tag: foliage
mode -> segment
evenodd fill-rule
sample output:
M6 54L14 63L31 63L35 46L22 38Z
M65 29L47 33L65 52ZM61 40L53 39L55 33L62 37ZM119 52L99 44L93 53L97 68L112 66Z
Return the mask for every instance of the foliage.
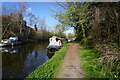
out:
M120 2L114 3L113 2L109 3L105 2L107 3L87 2L68 2L66 3L58 3L59 6L61 6L62 10L57 11L55 16L59 21L60 23L66 27L74 27L76 34L76 39L77 41L81 41L81 40L90 36L91 38L92 36L95 44L100 43L104 43L115 42L119 43L120 42L120 38L119 33L120 35L119 19L120 9L119 11ZM64 13L63 11L64 9Z
M73 40L71 39L75 38L75 35L71 33L68 33L68 39Z
M66 36L63 32L65 31L65 27L63 25L59 24L57 26L56 24L55 31L55 35L59 37L66 37Z
M114 78L118 78L118 75L117 74L113 74L111 71L110 67L108 67L100 63L98 62L100 61L98 61L100 57L98 51L96 49L88 50L84 48L80 48L80 49L82 52L81 51L80 56L82 61L81 66L83 68L85 77L88 78L108 78L112 80ZM113 65L113 68L118 67L115 65Z
M49 78L53 78L56 72L56 70L57 72L60 65L60 63L61 63L63 59L66 54L67 46L68 48L69 44L64 44L62 48L63 49L58 50L60 51L55 52L54 56L49 60L37 69L33 72L28 75L29 76L25 78L33 78L31 79L38 78L44 79Z
M86 48L90 48L88 49L94 48L95 44L94 46L94 41L92 37L90 35L89 37L82 39L80 43L81 44L85 47L86 45Z
M55 16L59 21L62 25L65 25L65 27L74 27L76 35L76 41L77 41L85 46L86 49L91 48L96 48L97 44L101 46L97 47L99 52L100 52L99 54L92 52L90 51L92 50L86 50L83 55L85 56L81 56L84 58L83 67L84 67L86 71L85 72L87 76L87 77L104 78L118 78L119 68L118 70L119 63L118 54L120 51L120 25L120 16L120 2L99 2L68 2L64 3L58 3L58 4L62 9L57 12ZM105 46L114 43L118 45L114 45L115 48L112 48ZM100 56L99 58L95 56ZM101 65L96 65L99 64Z
M54 36L61 37L65 37L67 36L63 33L61 32L55 33L54 31L50 31L52 32L49 32L49 36L51 37Z

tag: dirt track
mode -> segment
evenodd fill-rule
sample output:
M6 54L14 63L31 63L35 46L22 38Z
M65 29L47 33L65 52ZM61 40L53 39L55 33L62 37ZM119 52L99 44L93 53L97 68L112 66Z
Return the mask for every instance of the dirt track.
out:
M66 55L63 62L62 66L60 70L56 76L56 78L83 78L83 72L81 68L80 67L80 61L79 52L80 54L79 49L80 48L79 44L73 43L68 47L68 49Z

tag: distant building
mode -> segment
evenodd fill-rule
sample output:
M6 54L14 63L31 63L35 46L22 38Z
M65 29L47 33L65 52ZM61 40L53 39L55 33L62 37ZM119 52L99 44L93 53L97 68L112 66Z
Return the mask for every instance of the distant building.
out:
M17 23L13 26L16 26L12 29L19 27L18 28L17 30L19 31L15 34L17 34L19 33L22 37L26 37L26 38L31 34L29 33L34 32L33 28L32 28L28 26L27 25L26 21L22 19L24 18L23 17L22 14L15 14L11 13L9 17L9 15L4 15L0 16L1 21L2 19L2 25L3 23L2 27L5 31L5 28L8 24L14 22L12 23ZM5 38L10 36L9 31L5 32L7 33L7 36Z
M10 16L12 21L22 21L23 19L23 18L22 14L15 14L11 13Z
M2 22L3 23L10 22L11 21L11 17L7 15L1 15L0 18Z

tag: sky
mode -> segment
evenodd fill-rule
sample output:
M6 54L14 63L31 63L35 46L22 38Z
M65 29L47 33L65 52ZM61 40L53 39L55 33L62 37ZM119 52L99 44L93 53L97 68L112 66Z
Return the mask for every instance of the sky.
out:
M56 3L54 2L29 2L27 3L28 7L27 12L32 13L36 16L43 20L44 19L48 27L48 29L49 31L54 30L54 29L57 24L59 24L59 21L54 18L56 17L53 17L54 14L55 13L50 10L56 11L60 8L54 4ZM3 1L2 6L8 7L9 8L17 5L17 3L15 2L4 2ZM65 32L68 34L69 33L73 33L73 28L71 28ZM27 21L29 20L27 18L23 18Z

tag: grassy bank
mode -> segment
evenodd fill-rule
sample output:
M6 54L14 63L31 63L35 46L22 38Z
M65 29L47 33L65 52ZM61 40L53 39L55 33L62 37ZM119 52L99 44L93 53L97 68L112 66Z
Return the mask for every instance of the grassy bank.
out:
M118 78L118 76L112 74L110 70L109 71L109 67L104 66L106 65L100 64L99 63L99 57L100 57L98 52L96 51L98 50L93 49L89 50L84 48L80 48L80 53L81 63L80 64L83 70L84 70L84 74L85 78L107 78L111 79L114 78Z
M33 78L31 79L38 78L44 79L49 78L54 78L55 73L57 72L61 62L62 62L63 59L66 54L67 46L68 48L69 44L64 44L62 48L63 49L58 50L60 51L55 52L54 56L49 60L37 69L26 77L27 78Z

